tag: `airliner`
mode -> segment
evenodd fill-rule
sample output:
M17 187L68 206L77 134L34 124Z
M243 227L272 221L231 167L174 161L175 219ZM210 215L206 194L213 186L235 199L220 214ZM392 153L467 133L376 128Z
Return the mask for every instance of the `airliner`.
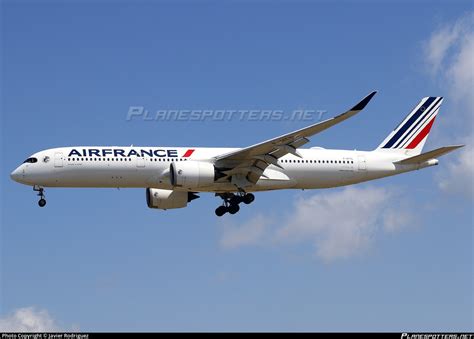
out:
M334 117L272 139L243 148L152 147L85 146L63 147L44 150L31 155L10 174L14 181L31 186L38 194L40 208L46 205L44 187L139 188L145 188L148 208L167 210L186 207L188 203L199 197L198 193L211 192L222 199L222 204L214 211L217 216L238 213L241 203L248 204L254 202L254 192L287 189L321 189L355 184L437 165L439 157L465 145L447 146L421 153L443 101L443 97L424 97L376 149L369 151L324 149L320 147L300 148L311 140L307 139L357 114L366 106L376 93L374 90L349 110Z

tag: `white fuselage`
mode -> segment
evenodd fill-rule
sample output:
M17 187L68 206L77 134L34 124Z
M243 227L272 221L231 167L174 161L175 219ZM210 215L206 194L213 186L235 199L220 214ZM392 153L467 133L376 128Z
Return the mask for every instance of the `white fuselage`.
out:
M78 146L44 150L32 155L36 162L25 162L12 172L11 176L16 181L29 185L36 185L46 187L89 187L152 188L171 189L206 192L236 192L238 188L229 182L215 183L197 189L179 188L171 186L169 171L172 162L193 161L211 162L214 157L238 150L234 148L182 148L160 147L108 147ZM256 184L249 187L245 191L259 191L281 189L313 189L334 187L348 185L397 174L437 164L436 160L419 165L410 164L406 165L394 164L394 161L404 157L398 153L374 151L369 152L341 150L328 150L320 148L298 149L301 158L294 155L288 154L277 160L281 168L274 165L268 166Z

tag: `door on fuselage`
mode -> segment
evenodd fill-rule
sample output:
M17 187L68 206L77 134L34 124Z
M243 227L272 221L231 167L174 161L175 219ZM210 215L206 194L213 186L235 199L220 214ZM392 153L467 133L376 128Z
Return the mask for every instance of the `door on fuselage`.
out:
M358 170L359 172L363 172L367 171L366 160L365 156L363 155L359 155L358 158Z
M139 168L144 168L145 166L145 159L142 157L137 157L136 160L136 167Z
M63 167L63 153L61 152L57 152L55 153L54 162L54 166L57 167Z

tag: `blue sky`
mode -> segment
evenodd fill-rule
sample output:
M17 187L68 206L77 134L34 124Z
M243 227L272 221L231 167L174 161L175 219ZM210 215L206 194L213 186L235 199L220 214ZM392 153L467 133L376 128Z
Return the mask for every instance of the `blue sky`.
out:
M474 330L473 269L472 154L470 149L441 158L440 166L355 187L321 191L284 191L258 194L255 203L233 216L216 219L214 209L221 202L210 194L204 194L185 209L162 212L146 208L144 189L47 189L48 207L39 209L31 188L11 181L8 174L27 156L42 149L74 145L215 146L243 147L306 125L305 121L125 121L129 106L143 106L149 109L322 109L331 117L345 110L375 88L380 92L360 115L313 138L311 146L369 150L375 148L421 97L442 95L446 98L426 148L472 140L472 58L472 2L325 2L164 2L154 1L128 2L90 1L52 2L2 1L2 8L1 205L1 273L0 326L18 320L18 310L29 310L28 316L37 317L56 329L93 331L228 330L303 330L319 331L384 330ZM341 222L342 213L370 197L375 207L355 225ZM314 223L301 230L294 220L302 220L304 200L315 204L306 206ZM322 202L331 207L325 212L319 207Z

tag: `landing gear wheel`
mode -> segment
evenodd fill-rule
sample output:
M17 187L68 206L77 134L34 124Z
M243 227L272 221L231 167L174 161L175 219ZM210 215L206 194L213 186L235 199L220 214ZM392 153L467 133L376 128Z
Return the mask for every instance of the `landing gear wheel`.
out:
M34 185L33 188L34 191L39 193L37 194L40 198L39 202L38 200L38 204L40 207L44 207L46 204L46 200L44 199L45 195L44 194L44 188L40 187L41 186Z
M220 217L224 215L227 211L227 208L224 206L220 206L215 210L215 214Z
M255 196L253 194L249 193L247 194L245 194L242 199L245 204L249 204L253 202L255 200Z
M231 198L230 197L229 204L233 205L237 205L241 203L243 201L241 196L235 195Z
M255 198L253 194L246 194L243 190L235 194L230 192L220 193L216 193L215 195L220 197L223 201L223 205L219 207L215 210L215 214L220 217L221 216L228 212L230 214L236 214L240 209L239 204L243 202L247 204L251 203Z
M237 213L240 209L239 205L235 204L236 205L230 205L228 208L228 210L230 214L234 214Z

